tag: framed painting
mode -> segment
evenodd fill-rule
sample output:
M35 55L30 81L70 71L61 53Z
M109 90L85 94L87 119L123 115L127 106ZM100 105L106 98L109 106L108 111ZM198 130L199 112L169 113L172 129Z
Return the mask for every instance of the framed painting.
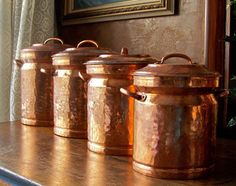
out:
M78 24L109 21L129 19L160 16L169 15L174 14L175 6L175 0L64 0L64 8L63 25Z

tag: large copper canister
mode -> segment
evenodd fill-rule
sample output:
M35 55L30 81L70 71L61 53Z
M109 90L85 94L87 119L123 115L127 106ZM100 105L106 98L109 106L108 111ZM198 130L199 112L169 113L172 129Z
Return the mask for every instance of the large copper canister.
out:
M112 52L110 49L100 48L95 41L88 40L84 40L78 44L77 48L70 48L63 51L52 56L53 60L53 65L55 69L54 78L53 76L54 82L54 133L60 136L78 138L87 138L87 86L86 77L87 79L85 62L102 54L107 54ZM86 45L88 47L82 47Z
M150 63L154 63L154 60L148 56L132 55L128 55L127 49L123 49L121 54L102 55L97 58L86 63L87 72L91 77L88 84L88 107L87 105L88 113L88 149L95 152L112 155L132 155L133 141L133 109L134 99L121 94L119 90L121 87L125 87L129 89L133 89L133 79L131 74L136 70L145 66Z
M180 179L189 179L196 178L208 175L214 167L216 138L217 108L217 102L215 98L216 89L219 85L219 73L208 71L206 67L192 62L190 58L182 54L171 54L162 58L161 64L152 64L142 69L138 70L134 73L134 83L136 92L133 92L121 89L122 92L136 98L135 102L134 121L134 141L133 164L134 170L146 175L159 178ZM165 59L179 57L186 59L189 64L178 64L166 63Z
M52 55L69 47L69 45L65 45L61 39L55 38L49 38L43 43L37 44L33 44L31 47L21 50L21 60L16 60L17 64L21 67L21 120L22 124L30 125L35 126L52 126L53 124L52 86L52 78L50 74L46 74L41 72L41 67L48 71L52 71L52 62L51 55Z

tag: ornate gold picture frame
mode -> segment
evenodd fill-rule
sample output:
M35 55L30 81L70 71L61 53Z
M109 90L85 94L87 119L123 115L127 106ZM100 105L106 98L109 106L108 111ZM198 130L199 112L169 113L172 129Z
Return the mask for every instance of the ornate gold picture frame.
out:
M175 0L97 0L99 1L91 0L64 0L64 8L63 25L79 24L88 23L110 21L117 20L132 19L137 18L152 17L159 16L170 15L174 14L175 6Z

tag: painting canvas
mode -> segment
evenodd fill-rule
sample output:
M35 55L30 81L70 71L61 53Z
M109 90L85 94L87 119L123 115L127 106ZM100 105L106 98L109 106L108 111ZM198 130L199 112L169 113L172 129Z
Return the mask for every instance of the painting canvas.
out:
M105 4L118 2L122 1L126 1L124 0L75 0L74 3L74 8L77 9L86 8L100 6Z
M98 22L111 21L115 20L132 19L148 17L162 16L169 15L173 15L175 8L175 0L64 0L64 14L62 22L64 24L62 25L79 24Z

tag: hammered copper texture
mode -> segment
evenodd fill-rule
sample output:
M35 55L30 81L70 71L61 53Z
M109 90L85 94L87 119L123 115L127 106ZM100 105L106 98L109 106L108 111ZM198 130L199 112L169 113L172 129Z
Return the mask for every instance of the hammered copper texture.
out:
M101 153L117 155L132 155L133 133L133 109L134 99L123 95L119 92L120 87L129 87L132 83L132 81L128 79L123 79L93 78L89 81L88 88L88 140L89 138L88 146L90 150Z
M217 118L217 103L213 94L182 94L178 95L170 94L158 94L158 91L151 94L148 90L146 101L142 102L135 100L134 124L134 134L133 165L135 170L144 174L160 178L183 179L190 179L207 175L213 167L215 158L215 152L216 134L215 134Z
M134 58L132 56L126 55L126 57L119 56L112 59L110 64L89 64L92 60L86 63L86 72L91 77L88 83L88 103L87 107L88 121L88 146L89 150L99 153L114 155L132 155L133 135L133 121L134 103L134 99L121 94L120 88L125 88L134 91L133 81L133 77L131 74L138 69L145 67L148 64L152 62L149 57L139 63L134 63L139 59L138 57ZM123 61L123 64L114 64L111 62L120 62ZM130 58L131 61L127 60ZM125 58L126 64L124 61Z
M22 111L22 116L21 120L23 124L29 125L40 126L53 126L53 119L52 96L52 78L50 74L42 73L39 69L43 68L50 72L52 67L51 64L26 63L22 66L21 73L21 89Z
M87 138L87 83L82 80L78 75L78 70L74 69L74 70L58 70L60 72L65 73L61 76L54 76L54 126L54 130L55 134L66 137L83 138ZM72 71L75 74L78 76L72 75ZM68 73L71 75L66 75Z

